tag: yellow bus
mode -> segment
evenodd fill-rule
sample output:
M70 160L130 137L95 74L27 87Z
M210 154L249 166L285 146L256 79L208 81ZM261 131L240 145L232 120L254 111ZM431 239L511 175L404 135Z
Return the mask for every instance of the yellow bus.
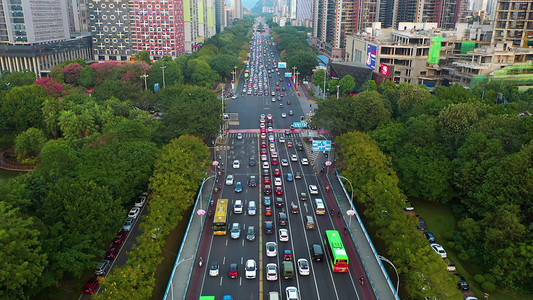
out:
M213 231L214 235L226 235L227 229L227 215L228 199L218 199L214 216L213 227Z

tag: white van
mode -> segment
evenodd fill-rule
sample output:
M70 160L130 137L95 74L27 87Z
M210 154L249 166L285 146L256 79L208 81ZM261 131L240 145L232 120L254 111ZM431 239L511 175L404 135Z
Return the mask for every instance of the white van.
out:
M318 215L322 215L326 214L326 211L324 203L322 199L318 198L316 198L315 200L316 210L315 208L315 213Z
M272 291L270 292L269 292L268 296L268 300L281 300L280 294L276 291Z
M256 205L255 201L249 201L248 208L248 214L251 215L256 215Z

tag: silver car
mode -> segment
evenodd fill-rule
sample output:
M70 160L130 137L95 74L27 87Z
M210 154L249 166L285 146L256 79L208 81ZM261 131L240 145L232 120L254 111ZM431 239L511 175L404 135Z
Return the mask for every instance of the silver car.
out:
M233 223L230 231L231 233L231 238L234 239L239 239L240 237L240 232L241 232L239 223Z

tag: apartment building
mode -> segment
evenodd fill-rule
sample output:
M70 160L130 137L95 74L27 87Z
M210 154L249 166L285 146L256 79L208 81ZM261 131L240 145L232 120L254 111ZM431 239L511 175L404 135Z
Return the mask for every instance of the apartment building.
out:
M533 0L499 0L495 9L493 43L504 41L511 41L513 47L521 47L525 48L529 46L533 46Z

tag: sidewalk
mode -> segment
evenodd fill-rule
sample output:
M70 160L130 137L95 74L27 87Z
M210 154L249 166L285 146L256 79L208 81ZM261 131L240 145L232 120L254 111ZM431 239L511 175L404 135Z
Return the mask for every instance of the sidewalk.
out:
M349 216L345 213L349 210L357 211L349 200L349 195L344 188L343 184L337 176L334 166L329 166L329 174L319 172L319 178L324 186L329 185L332 192L327 193L327 206L343 212L343 218L335 217L339 229L343 228L345 223L348 227L351 238L352 245L356 250L362 262L367 277L372 286L373 292L378 299L399 299L394 290L392 283L381 262L377 256L378 255L360 220L358 215ZM325 158L324 155L319 155L315 163L315 167L318 171L326 160L334 161L334 153L330 151L329 158ZM348 252L350 249L349 245L344 244ZM396 279L394 273L392 278Z

